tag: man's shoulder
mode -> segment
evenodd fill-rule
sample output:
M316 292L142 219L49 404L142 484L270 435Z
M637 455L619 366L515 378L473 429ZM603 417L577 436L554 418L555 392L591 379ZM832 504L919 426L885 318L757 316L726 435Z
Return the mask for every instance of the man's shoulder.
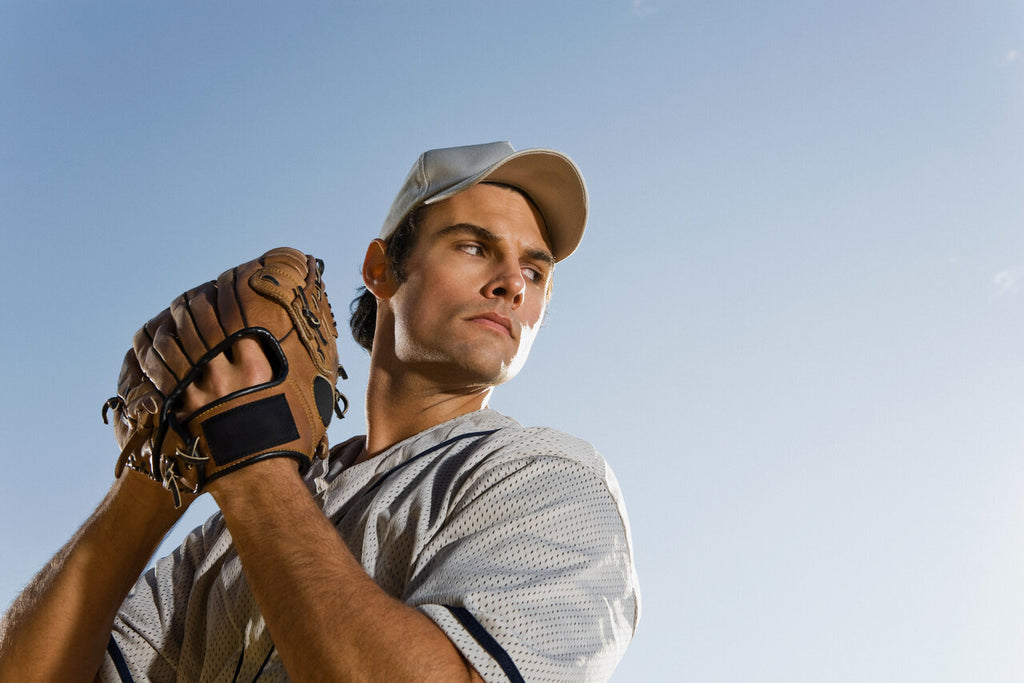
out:
M591 442L556 428L545 426L526 426L516 422L498 429L486 437L486 443L497 451L523 457L550 457L571 459L587 465L603 464L605 462Z
M463 415L426 430L395 445L372 460L372 467L378 474L392 472L418 461L423 466L431 462L439 466L444 463L446 468L485 470L497 467L520 467L556 461L567 467L588 470L601 479L608 479L611 475L605 460L590 442L555 428L544 426L525 426L514 419L489 408ZM359 436L337 445L331 451L332 470L336 474L349 465L363 448L364 437Z
M545 426L526 426L513 419L490 410L490 419L499 418L502 422L480 437L475 452L474 464L492 467L549 463L556 461L574 469L586 469L602 480L614 479L607 462L591 442L556 428Z

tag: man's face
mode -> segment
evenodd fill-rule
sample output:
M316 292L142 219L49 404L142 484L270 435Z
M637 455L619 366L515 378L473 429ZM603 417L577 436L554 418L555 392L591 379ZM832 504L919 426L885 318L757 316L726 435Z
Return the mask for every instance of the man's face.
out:
M387 303L394 317L395 356L402 363L450 389L490 387L511 379L523 366L544 315L554 263L541 216L519 192L499 186L480 183L444 201L428 207L422 215L414 248L406 264L406 277Z

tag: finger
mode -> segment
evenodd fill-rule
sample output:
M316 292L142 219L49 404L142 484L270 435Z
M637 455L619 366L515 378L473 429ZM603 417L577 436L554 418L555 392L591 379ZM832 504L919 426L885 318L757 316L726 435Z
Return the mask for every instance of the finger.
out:
M206 405L231 394L273 380L272 368L259 342L253 338L242 337L231 346L230 353L221 353L212 358L204 367L199 377L187 387L183 395L183 407L186 412L191 413Z
M202 369L198 377L186 387L182 395L182 407L185 414L190 414L210 403L228 394L231 390L225 389L233 384L230 378L233 371L232 365L223 352L213 357Z
M273 372L271 364L258 340L251 337L242 337L232 345L233 361L238 376L243 378L246 383L243 388L271 381L273 377Z

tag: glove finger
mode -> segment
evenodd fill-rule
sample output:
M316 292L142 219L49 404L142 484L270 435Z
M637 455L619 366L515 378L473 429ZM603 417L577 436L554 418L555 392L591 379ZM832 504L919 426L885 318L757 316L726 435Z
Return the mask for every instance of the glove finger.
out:
M313 258L295 249L287 247L279 247L266 252L260 260L263 267L268 268L276 268L289 273L293 286L301 286L306 282L310 265Z
M137 332L133 340L133 347L142 371L148 376L158 390L166 396L175 388L191 366L174 339L174 328L169 309L165 309Z
M307 307L312 313L316 320L316 324L311 324L310 333L315 336L317 349L324 363L332 367L337 365L337 352L335 340L338 336L335 319L326 292L322 278L323 264L311 255L307 255L307 278L304 290L307 294ZM304 313L308 319L312 320L308 313Z
M162 357L174 375L181 381L192 368L194 364L184 350L178 336L178 330L169 317L168 322L160 327L152 340L153 349ZM169 386L166 391L170 390Z
M146 424L148 415L156 415L159 411L165 397L145 374L138 362L134 349L130 349L126 356L119 385L119 394L125 402L125 413Z
M107 408L112 409L114 419L113 423L114 435L119 447L123 448L131 435L133 424L127 398L135 387L143 380L144 376L140 369L133 349L129 349L124 358L118 378L117 396L121 399L119 403L110 399L104 406L103 416L104 422L108 422L107 415Z
M177 330L177 337L185 353L191 360L193 364L214 346L223 341L224 335L217 316L216 305L216 283L211 281L191 290L176 298L170 308L171 315Z
M305 285L306 291L310 293L311 304L315 309L322 324L321 329L322 335L325 340L330 340L338 337L336 322L327 295L322 278L324 264L311 255L307 255L307 279Z
M117 392L119 396L127 402L127 397L131 390L142 382L145 378L137 359L136 353L134 348L129 348L125 355L118 378L118 385Z
M247 283L256 293L249 299L251 312L247 309L250 319L258 317L261 321L261 325L270 330L276 339L282 340L289 334L296 323L306 324L310 319L296 320L308 300L309 288L306 283L310 275L309 268L310 257L297 250L289 248L277 248L266 253L259 260L259 265L248 278Z
M164 399L163 395L141 369L134 348L126 353L119 378L118 393L125 405L124 411L132 417L139 418L142 412L156 414Z
M244 269L248 264L243 265L226 271L220 275L216 283L216 310L225 335L230 335L248 326L239 298L237 274L239 270Z
M274 250L265 255L265 268L251 280L253 288L270 300L277 301L282 318L287 318L296 331L318 371L333 380L337 373L336 327L321 276L322 265L313 257L291 249L283 248ZM283 344L294 342L296 337L286 337L287 331L277 335ZM292 351L286 353L290 359Z

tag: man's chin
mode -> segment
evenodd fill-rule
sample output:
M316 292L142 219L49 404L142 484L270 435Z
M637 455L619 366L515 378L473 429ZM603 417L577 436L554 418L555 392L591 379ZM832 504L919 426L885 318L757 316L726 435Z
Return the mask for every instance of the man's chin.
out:
M525 364L525 357L521 358L517 357L507 362L502 362L501 366L494 379L494 386L506 383L519 374Z
M502 361L496 365L492 364L471 364L463 365L458 377L454 378L457 384L473 389L482 389L499 386L513 379L523 367L523 363Z

